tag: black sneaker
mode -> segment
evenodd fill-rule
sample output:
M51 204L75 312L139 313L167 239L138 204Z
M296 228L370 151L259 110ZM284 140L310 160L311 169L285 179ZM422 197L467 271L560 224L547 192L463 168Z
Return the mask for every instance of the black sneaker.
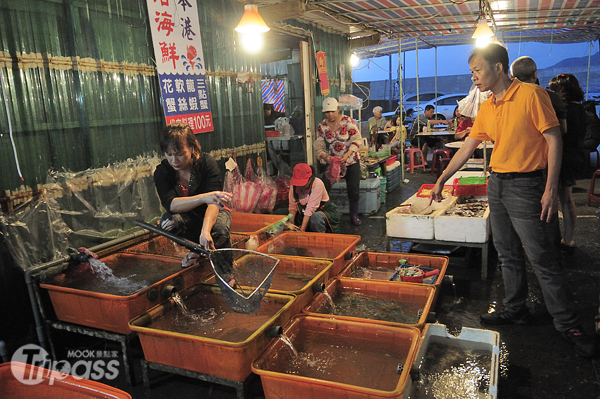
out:
M531 321L531 316L528 310L526 308L523 312L513 313L506 311L503 306L497 311L490 313L485 314L480 316L481 322L494 325L503 325L507 324L522 325L529 325Z
M576 353L580 356L587 358L591 358L595 357L597 352L597 348L596 343L593 337L584 333L582 329L578 328L575 328L568 330L561 333L566 340L572 345L573 345Z

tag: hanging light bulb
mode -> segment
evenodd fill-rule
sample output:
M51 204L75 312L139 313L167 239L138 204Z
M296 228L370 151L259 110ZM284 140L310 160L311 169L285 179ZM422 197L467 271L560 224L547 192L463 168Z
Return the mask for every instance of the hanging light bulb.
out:
M494 36L494 34L487 23L487 19L484 17L480 17L480 18L478 22L477 27L472 37L473 38L477 39L482 37L486 37L490 38L490 37Z
M262 33L252 32L254 33L245 33L241 34L241 43L246 52L251 53L257 53L262 49L263 45L263 37Z
M354 53L353 52L350 58L350 63L352 67L356 67L358 66L360 62L360 58Z
M482 47L490 43L491 39L494 35L487 22L486 9L487 9L491 12L489 9L489 4L484 0L479 0L479 15L476 29L472 37L476 39L476 47Z
M245 11L238 25L235 29L237 32L244 33L256 33L258 32L263 33L269 31L270 29L266 24L263 19L260 15L258 11L258 6L255 4L245 4Z

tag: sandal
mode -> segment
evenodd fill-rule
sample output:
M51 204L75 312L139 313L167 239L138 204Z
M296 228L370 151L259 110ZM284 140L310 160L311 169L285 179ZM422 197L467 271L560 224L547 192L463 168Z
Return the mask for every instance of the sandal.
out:
M596 335L600 335L600 315L596 315L595 318L595 329Z

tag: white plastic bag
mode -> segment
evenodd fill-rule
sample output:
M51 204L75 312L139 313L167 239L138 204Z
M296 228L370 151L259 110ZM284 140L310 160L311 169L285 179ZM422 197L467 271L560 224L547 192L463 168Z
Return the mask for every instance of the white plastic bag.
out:
M492 91L481 92L476 86L472 85L469 94L464 98L458 102L458 110L461 115L474 118L476 117L479 110L481 104L490 97Z

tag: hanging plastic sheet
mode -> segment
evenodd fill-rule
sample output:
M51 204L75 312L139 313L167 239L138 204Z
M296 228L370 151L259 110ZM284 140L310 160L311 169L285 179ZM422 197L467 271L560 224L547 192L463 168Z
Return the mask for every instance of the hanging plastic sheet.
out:
M130 233L137 228L132 224L135 219L150 220L159 218L161 214L160 204L153 180L153 172L160 159L154 155L150 157L142 157L100 169L92 169L77 173L61 172L53 173L47 177L47 183L37 187L41 191L40 198L22 205L9 215L5 215L0 218L0 231L5 241L6 245L16 264L25 270L35 265L54 260L69 254L69 248L90 247Z

